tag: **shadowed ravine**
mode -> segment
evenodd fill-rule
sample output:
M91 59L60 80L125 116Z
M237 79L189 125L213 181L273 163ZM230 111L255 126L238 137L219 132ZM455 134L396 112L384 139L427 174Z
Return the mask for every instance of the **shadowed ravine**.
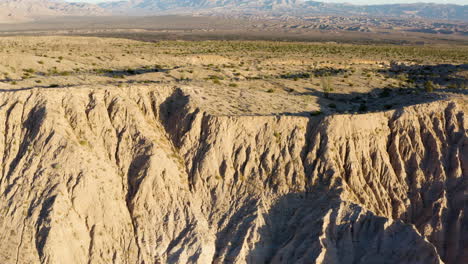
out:
M2 161L0 180L0 246L0 263L377 263L468 263L467 227L468 147L466 105L456 100L441 100L388 111L353 115L336 115L316 117L292 116L215 116L197 108L182 90L163 87L131 89L65 88L61 90L31 90L0 93L0 154Z

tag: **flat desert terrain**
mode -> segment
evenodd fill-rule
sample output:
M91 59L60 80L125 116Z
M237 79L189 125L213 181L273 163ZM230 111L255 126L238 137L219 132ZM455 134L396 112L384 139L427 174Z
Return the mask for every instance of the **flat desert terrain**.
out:
M296 115L354 113L394 109L402 106L440 99L449 96L461 97L467 92L468 60L468 49L465 45L456 47L445 45L425 46L357 45L329 43L293 43L258 41L205 41L201 42L179 41L142 42L121 39L86 37L46 37L3 37L0 48L0 89L7 90L49 89L93 87L120 89L159 86L177 87L189 94L196 105L215 115L262 115L281 114ZM428 84L434 92L424 92Z

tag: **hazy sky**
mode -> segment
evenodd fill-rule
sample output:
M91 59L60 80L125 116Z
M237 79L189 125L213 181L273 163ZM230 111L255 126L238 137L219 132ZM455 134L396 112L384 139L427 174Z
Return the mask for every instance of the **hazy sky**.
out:
M468 5L468 0L317 0L315 1L328 2L333 2L342 3L344 2L356 4L379 4L400 3L407 3L428 2L436 3L455 4ZM73 2L89 2L93 3L109 1L119 1L117 0L68 0L66 1Z

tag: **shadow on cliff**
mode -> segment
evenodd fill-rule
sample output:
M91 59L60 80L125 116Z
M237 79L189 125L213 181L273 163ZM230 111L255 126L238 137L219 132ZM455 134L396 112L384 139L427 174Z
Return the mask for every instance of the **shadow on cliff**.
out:
M391 220L377 215L354 203L342 201L340 197L340 189L332 190L318 190L307 193L298 193L288 194L278 199L267 213L258 216L257 226L251 227L250 232L243 240L252 239L257 242L246 257L247 263L345 263L439 263L440 259L435 247L416 231L412 225L396 220ZM233 261L225 259L224 263L232 263ZM256 232L257 237L250 235ZM234 249L236 244L231 245Z
M340 190L321 190L317 189L312 192L289 193L278 198L271 207L265 208L261 198L249 198L243 202L243 206L228 214L218 222L218 226L225 226L218 232L215 245L216 249L213 263L235 263L241 258L245 257L247 263L255 264L272 262L274 256L278 256L279 263L294 263L295 259L279 256L279 252L282 248L296 245L292 240L307 244L307 249L297 249L293 251L305 251L308 259L313 260L317 258L321 250L319 238L322 232L322 227L325 216L332 208L337 208L340 202L339 198ZM248 256L243 256L241 251L248 249ZM254 241L253 248L245 247Z
M29 111L27 118L23 124L24 131L20 140L19 148L16 155L9 165L6 171L6 179L10 179L17 168L18 165L22 159L24 160L28 158L28 153L33 147L34 141L37 137L46 115L46 110L44 106L40 106L34 108ZM12 182L5 188L4 195L8 195L16 183ZM16 106L15 103L11 108L7 110L7 120ZM47 138L45 143L47 144L53 135L54 134L50 134ZM6 170L7 166L4 165Z
M317 190L312 192L290 193L279 198L274 204L269 211L258 217L264 221L263 225L259 227L258 232L259 237L254 247L249 253L247 257L247 263L268 263L272 262L287 263L295 263L301 258L305 257L312 262L319 256L321 249L319 238L322 232L323 222L327 214L333 209L338 207L340 202L339 197L341 191L335 190L331 191L321 190ZM290 254L295 251L298 254Z

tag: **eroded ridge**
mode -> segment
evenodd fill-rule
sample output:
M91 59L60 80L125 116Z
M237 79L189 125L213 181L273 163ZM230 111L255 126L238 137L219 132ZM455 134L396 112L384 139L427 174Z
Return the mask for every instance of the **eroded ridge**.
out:
M468 147L466 105L460 98L433 102L382 112L353 115L337 115L314 117L288 116L215 116L196 106L183 90L163 86L157 87L99 89L89 88L5 92L0 95L0 125L4 135L0 137L0 153L2 160L0 184L0 239L0 263L282 263L288 261L326 263L351 262L366 263L384 259L389 263L464 263L468 246L463 236L467 228L466 197L468 166Z

